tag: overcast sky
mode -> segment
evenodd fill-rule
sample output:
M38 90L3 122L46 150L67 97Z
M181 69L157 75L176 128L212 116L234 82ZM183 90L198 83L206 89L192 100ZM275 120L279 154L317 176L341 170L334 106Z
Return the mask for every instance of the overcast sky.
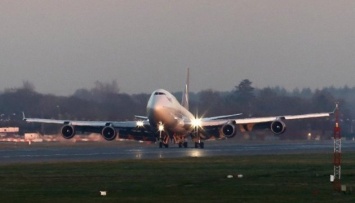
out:
M158 88L164 88L170 91L181 91L185 82L186 68L190 66L191 90L196 92L205 89L231 91L242 79L250 79L257 88L280 86L289 89L309 87L313 89L328 86L342 87L346 85L351 87L355 86L355 0L223 0L219 1L211 0L145 0L57 0L0 0L0 89L22 86L23 80L32 82L38 92L60 95L68 95L80 88L93 88L95 81L108 82L117 80L121 92L132 93L150 92Z

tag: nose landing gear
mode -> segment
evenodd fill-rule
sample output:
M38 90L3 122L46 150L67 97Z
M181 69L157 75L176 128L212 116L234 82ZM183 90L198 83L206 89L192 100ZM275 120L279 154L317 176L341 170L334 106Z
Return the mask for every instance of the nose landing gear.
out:
M203 149L204 147L204 142L200 142L202 141L200 140L196 142L195 143L195 148L199 148Z

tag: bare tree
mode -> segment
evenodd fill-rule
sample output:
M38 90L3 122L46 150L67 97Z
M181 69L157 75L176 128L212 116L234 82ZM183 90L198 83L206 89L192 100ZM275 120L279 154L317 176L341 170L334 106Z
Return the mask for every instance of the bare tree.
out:
M30 92L35 92L35 87L33 83L27 80L23 81L22 89L25 90L29 91Z

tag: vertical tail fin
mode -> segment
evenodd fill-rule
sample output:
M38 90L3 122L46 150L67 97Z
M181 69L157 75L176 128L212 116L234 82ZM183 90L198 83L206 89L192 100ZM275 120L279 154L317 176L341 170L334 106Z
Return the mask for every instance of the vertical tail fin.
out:
M181 105L188 110L189 110L189 68L187 68L187 75L186 82L182 97Z

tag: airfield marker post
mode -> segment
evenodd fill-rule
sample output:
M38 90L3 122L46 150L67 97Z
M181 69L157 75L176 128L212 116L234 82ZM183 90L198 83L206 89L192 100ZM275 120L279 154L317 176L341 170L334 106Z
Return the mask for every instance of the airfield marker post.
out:
M339 122L339 113L338 102L336 105L335 114L335 118L334 137L334 156L333 160L334 168L334 178L333 187L334 191L341 192L341 136Z

